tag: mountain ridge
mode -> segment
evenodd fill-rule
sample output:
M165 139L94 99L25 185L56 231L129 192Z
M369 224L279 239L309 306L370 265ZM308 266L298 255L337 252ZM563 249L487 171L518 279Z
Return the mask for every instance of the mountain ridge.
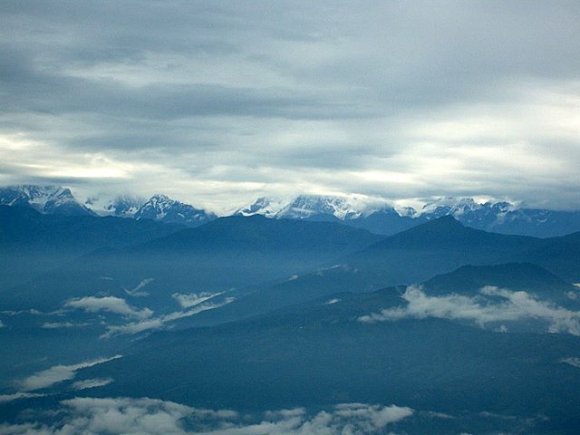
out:
M273 219L282 219L337 222L383 235L392 235L443 216L452 216L468 227L505 234L515 234L542 237L562 236L580 230L580 211L564 211L530 208L504 201L489 201L482 203L468 197L459 198L445 197L426 203L418 210L408 207L402 209L383 199L374 199L355 195L350 196L312 195L302 194L288 200L265 197L261 197L249 204L223 216L246 216L260 215ZM88 198L84 204L75 199L69 187L22 185L0 188L0 205L21 206L30 207L47 214L94 215L105 216L109 215L138 219L149 219L161 222L183 224L193 227L215 220L218 216L214 213L171 198L163 194L156 194L147 200L129 195L120 195L109 200L101 198Z

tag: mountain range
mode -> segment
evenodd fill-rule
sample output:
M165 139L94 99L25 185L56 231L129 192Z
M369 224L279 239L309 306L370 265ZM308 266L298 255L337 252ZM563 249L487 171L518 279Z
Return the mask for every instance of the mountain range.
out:
M360 433L542 433L575 434L578 428L580 379L580 288L580 232L546 238L495 233L469 227L448 212L429 212L430 220L396 214L416 221L416 225L388 237L343 224L364 218L364 213L348 218L347 203L328 204L329 199L314 199L327 205L327 220L307 213L309 202L304 198L277 217L271 203L269 217L247 211L192 227L144 218L48 213L31 206L0 206L0 366L0 430L7 433L63 425L97 416L101 404L122 406L106 415L136 415L135 405L150 408L160 402L174 413L186 410L189 416L179 420L191 433L236 429L233 433L295 433L277 429L297 412L312 413L318 423L357 414L382 422L394 403L409 417L378 432L368 425ZM65 404L81 400L88 415L67 417ZM195 420L200 416L241 416L242 422ZM275 419L257 429L261 413ZM154 209L164 211L158 201L151 201ZM28 423L33 409L38 423Z
M522 207L505 201L480 203L471 198L441 198L424 204L420 211L409 207L396 208L383 200L372 200L355 196L343 197L316 195L300 195L289 201L263 197L259 198L250 204L233 211L228 215L247 216L259 215L274 219L284 219L337 222L383 235L391 235L443 216L452 216L466 226L499 233L549 237L563 235L580 230L580 211L563 211ZM46 214L112 216L184 225L194 227L215 220L218 216L214 213L168 197L157 193L147 200L138 197L123 195L108 199L104 197L88 198L84 203L76 199L69 188L54 186L21 185L0 188L0 205L28 207Z

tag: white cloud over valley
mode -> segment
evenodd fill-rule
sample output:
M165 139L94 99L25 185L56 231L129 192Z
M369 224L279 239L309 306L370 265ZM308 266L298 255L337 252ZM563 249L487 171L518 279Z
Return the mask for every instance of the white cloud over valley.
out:
M57 435L70 435L80 433L89 435L107 433L177 435L193 434L238 435L308 435L371 434L379 432L394 424L412 416L415 412L410 408L393 405L387 406L352 403L340 404L326 411L321 411L312 415L302 408L266 412L261 418L243 415L231 410L215 410L195 408L168 401L146 398L93 398L83 397L63 401L61 410L57 413L58 421L52 424L33 422L21 424L0 424L0 434Z
M65 307L69 308L80 309L91 313L104 312L108 312L134 318L143 319L150 317L154 312L147 308L139 310L129 305L124 299L112 296L99 297L91 296L86 297L71 299L65 303Z
M121 355L116 355L109 358L103 358L87 361L81 363L69 365L57 365L36 373L18 382L17 385L21 391L27 392L39 390L47 388L61 382L71 380L75 378L77 371L82 369L91 367L111 361L115 359L121 358Z
M440 296L430 296L419 286L408 286L401 298L407 303L402 307L385 309L379 312L359 317L359 321L366 323L393 321L409 318L421 319L432 318L471 321L483 327L490 323L507 322L512 322L529 319L546 322L548 332L559 333L567 333L580 336L580 312L573 311L557 306L550 302L541 300L524 291L514 291L488 286L480 289L480 295L470 296L455 294Z

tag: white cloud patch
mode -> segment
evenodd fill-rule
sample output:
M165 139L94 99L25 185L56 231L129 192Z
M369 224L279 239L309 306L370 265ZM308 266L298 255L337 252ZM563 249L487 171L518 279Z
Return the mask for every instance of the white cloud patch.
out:
M76 376L76 372L82 369L105 363L123 357L119 354L109 358L102 358L71 365L57 365L45 370L36 373L17 383L20 389L26 392L39 390L50 387L58 383L68 380L72 380Z
M11 316L26 315L26 314L33 315L50 315L59 313L58 311L49 313L44 313L38 310L34 309L30 309L26 310L19 310L17 311L13 310L9 310L1 311L0 314Z
M331 299L324 304L328 305L332 305L337 303L341 301L341 299L336 298L332 298L334 299Z
M219 302L199 302L191 308L187 310L173 312L156 318L151 318L130 323L123 325L119 325L109 326L106 333L101 336L101 338L107 338L118 334L122 335L129 334L127 335L137 334L146 331L164 328L167 323L183 318L192 316L200 313L204 311L215 309L228 304L234 301L235 297L228 297Z
M41 328L46 329L54 329L71 328L77 326L81 326L79 325L75 325L74 323L70 322L46 322L41 325Z
M0 403L5 403L10 402L16 400L31 398L41 397L45 395L41 394L35 393L20 392L16 392L18 393L4 395L0 395Z
M96 378L94 379L90 379L74 382L72 386L74 390L83 390L92 388L96 388L104 386L111 384L114 380L111 378Z
M580 368L580 358L576 357L569 357L561 360L561 362L572 366L575 367Z
M150 317L154 312L147 308L139 310L129 305L124 299L111 296L100 297L88 296L83 298L71 299L65 303L65 307L82 310L93 313L100 312L108 312L134 318L144 319Z
M189 293L191 294L173 293L172 298L176 300L182 308L189 308L193 306L197 305L210 299L223 293L200 292L202 293Z
M124 289L125 293L126 293L130 296L135 297L144 297L149 296L149 293L141 290L155 280L152 278L148 278L143 280L134 288L129 290L130 289Z
M61 420L50 425L36 422L17 425L0 425L0 434L26 433L30 435L49 434L90 434L113 433L136 434L173 434L177 435L197 433L228 435L293 435L369 434L383 431L387 426L405 419L413 415L414 411L408 407L372 405L356 403L338 405L329 410L310 415L303 408L266 412L260 419L230 410L212 410L195 408L168 401L146 398L75 398L61 402L63 409L58 414Z
M428 296L420 286L409 286L401 297L407 302L406 306L382 310L382 312L363 316L357 320L367 323L386 321L395 321L407 318L421 319L430 317L435 318L472 321L484 328L489 323L514 321L530 319L548 322L548 331L554 333L567 333L580 336L580 312L572 311L538 299L524 291L513 291L490 286L482 288L479 295L471 297L455 294L440 296Z

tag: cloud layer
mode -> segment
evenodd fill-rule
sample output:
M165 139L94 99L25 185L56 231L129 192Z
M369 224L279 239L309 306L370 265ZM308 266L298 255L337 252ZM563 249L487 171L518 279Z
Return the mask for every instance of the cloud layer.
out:
M243 416L232 410L214 410L194 408L172 402L146 398L137 399L127 398L76 398L62 402L63 408L58 414L62 419L52 426L36 422L16 425L0 424L0 434L27 434L31 435L48 434L64 435L82 433L88 435L106 433L180 435L194 433L229 435L268 435L317 434L322 435L345 434L366 434L377 433L392 424L412 416L414 411L408 407L371 405L357 403L341 404L330 410L310 416L303 408L266 412L262 419L252 423L247 421L250 416Z
M64 2L47 6L44 2L8 0L0 8L3 24L0 30L0 88L3 102L0 112L0 184L27 182L65 183L82 194L128 190L145 195L161 190L177 198L216 209L234 208L262 194L327 193L358 193L399 199L439 195L486 195L511 198L556 207L579 207L577 167L580 163L580 56L579 3L571 0L551 3L535 0L522 5L496 1L456 2L316 1L215 3L177 0L162 3L130 1L120 4Z
M96 365L105 363L122 357L120 355L116 355L109 358L102 358L71 365L57 365L29 376L18 383L19 388L25 392L40 390L50 387L61 382L74 379L76 372L82 369L92 367Z
M129 305L124 299L112 296L97 297L93 296L88 296L86 297L72 299L66 302L64 306L68 308L80 309L88 312L95 313L103 311L139 319L144 319L150 317L154 312L147 308L139 310Z
M428 296L420 286L409 286L401 297L407 304L403 307L391 308L383 310L379 313L362 316L358 320L364 323L370 323L386 321L395 321L407 318L421 319L426 318L435 318L471 321L483 327L489 324L493 324L513 322L524 320L536 320L544 322L548 325L547 332L558 333L567 333L580 336L580 312L572 311L538 299L524 291L513 291L490 286L482 288L479 295L473 297L454 294L442 296ZM500 330L507 331L506 326L502 325Z

